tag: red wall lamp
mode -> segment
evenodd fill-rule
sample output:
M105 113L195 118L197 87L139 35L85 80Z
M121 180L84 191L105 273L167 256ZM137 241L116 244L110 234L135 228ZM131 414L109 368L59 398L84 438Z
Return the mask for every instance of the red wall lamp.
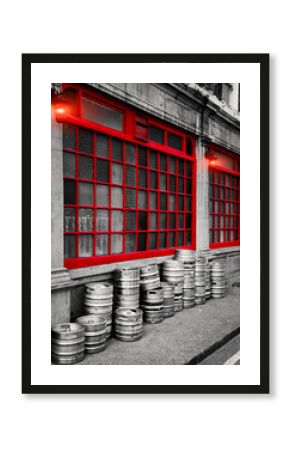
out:
M51 90L51 103L55 116L57 122L63 122L66 115L68 111L68 103L64 98L62 92L56 86L52 85Z

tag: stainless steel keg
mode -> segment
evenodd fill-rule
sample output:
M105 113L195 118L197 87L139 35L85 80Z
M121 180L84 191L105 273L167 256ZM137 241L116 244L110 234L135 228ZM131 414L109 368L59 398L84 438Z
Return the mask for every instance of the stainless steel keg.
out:
M119 308L114 311L114 335L116 339L126 342L136 341L142 338L142 330L143 318L142 310L137 308Z
M85 329L83 325L74 323L63 323L53 326L51 332L51 352L52 362L59 364L74 364L79 362L83 360L85 352Z

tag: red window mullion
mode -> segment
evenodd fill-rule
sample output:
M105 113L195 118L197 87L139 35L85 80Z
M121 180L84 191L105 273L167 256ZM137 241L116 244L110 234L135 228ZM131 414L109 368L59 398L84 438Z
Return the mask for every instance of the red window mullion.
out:
M125 144L126 143L122 142L122 146L123 166L123 232L122 239L123 237L122 248L122 252L125 253L125 240L126 236L125 232L126 226L126 195L125 197L126 190L125 192L126 186L126 178L125 180L126 174L126 153Z
M112 140L113 139L109 138L109 149L108 147L109 153L109 159L108 157L109 163L109 185L110 183L109 192L109 197L108 201L109 207L108 212L109 210L109 220L108 241L108 254L111 255L112 253L112 247L111 243L112 235L112 189L111 185L112 181Z
M75 226L76 232L76 243L75 241L76 249L76 256L78 259L79 255L79 185L78 181L75 181L76 189L76 208L75 212L76 218L76 222ZM75 154L76 162L76 169L75 167L76 172L76 176L78 176L79 172L78 162L79 154L78 156L79 144L79 130L77 127L75 136L76 140L76 156Z

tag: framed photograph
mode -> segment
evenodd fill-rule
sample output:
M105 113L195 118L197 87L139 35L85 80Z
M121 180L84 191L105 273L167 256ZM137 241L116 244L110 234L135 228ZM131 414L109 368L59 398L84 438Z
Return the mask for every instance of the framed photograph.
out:
M247 393L269 393L269 54L23 54L22 59L22 233L22 321L22 393L94 393L99 394L138 393L142 394Z

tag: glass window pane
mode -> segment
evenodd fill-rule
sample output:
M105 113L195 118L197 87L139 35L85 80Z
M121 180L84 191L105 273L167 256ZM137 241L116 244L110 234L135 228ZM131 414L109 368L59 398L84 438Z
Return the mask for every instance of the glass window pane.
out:
M160 216L160 229L166 229L166 213L161 213Z
M138 190L138 208L142 209L146 209L147 207L147 191Z
M176 227L176 217L175 213L170 213L169 216L169 228L171 229L175 229Z
M157 189L157 172L150 171L150 187L154 189Z
M214 174L213 170L210 169L209 172L209 180L210 182L214 182ZM188 162L187 164L189 164Z
M182 214L178 214L178 228L184 228L184 215Z
M136 191L132 189L126 189L126 207L129 208L136 208Z
M184 245L184 234L185 233L181 232L176 233L178 234L178 240L177 245L180 246Z
M150 192L150 208L153 209L157 209L157 193L155 192Z
M169 171L173 173L176 173L176 162L175 158L171 157L169 159Z
M147 233L138 233L138 251L141 251L146 250L146 241Z
M96 255L107 255L108 253L108 235L96 235Z
M75 136L75 127L72 126L67 124L64 124L63 127L63 147L67 149L75 150L75 145L76 141Z
M131 164L135 164L136 162L136 147L135 145L130 143L126 143L126 162Z
M130 166L126 166L126 185L132 186L136 186L136 171L135 167Z
M139 169L138 172L138 186L143 188L147 187L147 171L143 169Z
M114 109L98 103L96 101L92 100L82 97L82 112L83 118L120 131L122 131L123 127L123 114L120 112Z
M153 151L150 151L150 167L153 168L157 169L157 153Z
M161 154L160 155L160 170L163 171L167 171L167 159L165 155Z
M126 230L130 230L134 231L136 228L136 212L134 211L126 211Z
M150 213L150 229L157 229L157 213Z
M178 161L178 171L179 175L182 175L183 177L184 173L184 161L180 159Z
M107 185L103 185L97 184L96 187L96 205L99 206L108 206L109 204L109 188Z
M79 131L79 150L80 152L89 153L93 153L93 134L91 131L84 129L80 128Z
M93 205L93 184L91 183L78 182L79 196L79 205Z
M73 208L64 208L64 231L67 232L74 232L75 230L75 222L76 216L75 209Z
M75 177L75 154L64 152L63 157L63 169L64 177Z
M184 192L184 178L178 177L178 191L180 192ZM189 182L187 179L187 183Z
M123 153L122 142L118 140L114 139L112 139L112 159L120 161L123 161Z
M139 147L138 150L138 164L141 166L147 166L147 150L145 148Z
M96 231L100 232L103 231L108 231L109 229L109 211L107 210L96 209Z
M146 230L147 228L147 219L148 215L147 212L138 212L138 229L141 230Z
M113 163L112 164L112 183L119 184L123 184L123 167L121 164Z
M83 156L81 156L80 154L78 163L79 169L79 178L81 178L89 180L93 180L93 159L89 157Z
M160 208L161 210L165 210L167 209L166 200L166 196L167 198L166 194L161 193L160 196Z
M176 209L176 197L173 195L169 195L169 210L173 211L174 210Z
M93 230L93 209L85 208L79 208L78 213L78 230L82 232L94 231Z
M164 232L160 233L159 234L159 248L166 248L166 233Z
M76 185L75 181L68 180L64 180L64 203L67 204L76 204Z
M192 163L188 161L186 163L186 176L188 177L192 177ZM213 181L213 173L210 169L209 174L209 180L212 181Z
M212 213L213 213L213 202L211 199L209 202L209 212Z
M125 252L128 253L137 251L136 250L136 234L134 233L128 233L130 234L126 234L125 248Z
M109 139L107 136L99 134L97 134L96 137L96 153L99 157L100 156L107 158L109 157Z
M109 182L109 161L98 159L96 161L96 180L98 181Z
M164 174L160 173L160 190L166 190L166 178L167 178L166 174Z
M79 238L79 256L82 257L88 257L93 255L93 236L91 235L80 235Z
M188 178L186 181L186 193L191 194L192 194L192 183L191 179L189 180Z
M111 206L114 207L123 208L123 189L118 187L112 187L111 190L112 194L111 201Z
M119 211L112 211L112 231L123 231L123 211Z
M191 232L188 232L187 230L186 235L186 246L190 246L191 244Z
M182 196L178 196L178 209L180 210L184 210L184 197Z
M175 246L175 233L173 232L169 232L168 235L168 247L170 248Z
M176 177L174 175L170 175L170 191L175 192L176 190Z
M154 126L150 125L149 128L149 139L155 142L162 144L164 143L164 134L163 130Z
M157 247L157 233L149 233L149 249L152 250L156 249Z
M111 237L111 250L112 254L117 254L122 253L123 245L123 238L122 234L112 234Z
M191 228L192 221L192 217L191 214L186 214L186 228Z
M180 136L170 133L168 133L168 146L169 146L178 150L182 150L182 138Z
M74 235L65 235L64 238L64 258L75 258L76 256L76 239Z

